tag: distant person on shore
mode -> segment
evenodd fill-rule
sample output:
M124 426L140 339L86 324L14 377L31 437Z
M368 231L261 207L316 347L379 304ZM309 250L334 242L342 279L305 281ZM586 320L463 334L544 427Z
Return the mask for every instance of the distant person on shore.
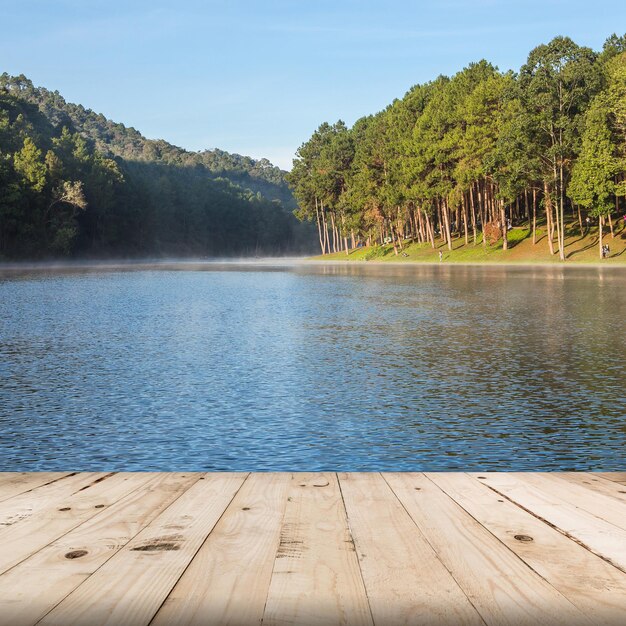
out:
M439 261L442 262L443 258L443 253L440 249L439 254Z

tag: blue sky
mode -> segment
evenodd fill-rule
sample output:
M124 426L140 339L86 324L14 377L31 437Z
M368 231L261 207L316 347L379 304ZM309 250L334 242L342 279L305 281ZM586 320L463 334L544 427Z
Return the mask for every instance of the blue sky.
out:
M287 169L297 148L321 122L342 119L351 125L358 117L378 111L417 83L457 71L472 61L486 58L503 69L519 69L531 48L559 34L570 35L577 43L599 49L608 34L626 32L626 0L528 0L445 0L441 1L271 0L260 1L200 0L0 0L0 72L24 73L38 85L58 90L70 101L79 102L112 119L133 126L150 138L161 138L191 150L217 147L259 158L264 156Z

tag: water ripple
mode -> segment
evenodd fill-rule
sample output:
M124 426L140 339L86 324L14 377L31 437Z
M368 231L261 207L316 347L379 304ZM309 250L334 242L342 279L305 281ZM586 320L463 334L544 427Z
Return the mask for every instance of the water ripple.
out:
M283 266L269 270L213 266L154 271L39 274L0 279L0 470L479 470L613 470L626 466L626 425L623 395L625 342L621 313L626 303L624 274L594 270L468 268Z

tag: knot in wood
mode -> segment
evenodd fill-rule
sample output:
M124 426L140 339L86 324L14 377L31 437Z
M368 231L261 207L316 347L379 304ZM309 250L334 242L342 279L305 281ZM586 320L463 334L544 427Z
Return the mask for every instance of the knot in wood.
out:
M69 552L65 554L65 558L71 560L75 559L80 558L88 554L88 550L75 550Z

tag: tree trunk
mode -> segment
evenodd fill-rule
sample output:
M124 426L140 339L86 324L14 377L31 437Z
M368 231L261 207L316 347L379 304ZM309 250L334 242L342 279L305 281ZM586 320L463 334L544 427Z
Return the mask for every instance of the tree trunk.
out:
M559 196L560 210L560 222L558 230L559 236L559 255L561 261L565 261L564 241L565 237L564 212L564 171L562 159L561 159L559 168L560 176L560 192Z
M323 206L323 203L320 203L321 209L320 207L322 218L323 231L324 239L324 244L323 246L324 250L324 254L330 253L330 243L329 238L328 225L326 219L326 213Z
M345 225L345 216L343 212L341 214L341 234L343 235L342 240L343 238L343 244L344 250L346 255L349 255L348 239L347 232Z
M502 232L503 240L502 249L507 251L508 247L508 232L504 204L504 200L500 200L500 217L502 225Z
M424 243L426 240L424 236L423 223L422 217L420 208L419 210L418 208L416 212L417 218L416 216L417 222L417 230L419 239L419 243Z
M559 253L559 257L562 261L563 259L561 240L561 227L560 211L558 205L556 208L556 226L557 240Z
M440 237L444 240L444 243L446 243L443 222L443 217L441 207L441 203L437 201L437 218L439 229L439 233Z
M319 240L321 249L323 256L325 253L324 240L323 240L321 223L317 197L315 197L315 203L317 223Z
M484 249L486 249L486 233L485 229L486 219L486 207L485 190L485 186L483 182L482 193L479 189L478 196L479 194L479 204L481 216L482 243Z
M442 203L442 212L444 217L444 221L445 229L447 240L447 245L449 250L452 251L451 235L450 230L448 211L447 202L445 199Z
M465 241L465 245L469 245L468 228L468 215L467 204L465 200L465 196L463 193L462 204L463 215L464 229Z
M528 190L526 187L524 190L524 200L525 216L528 221L529 225L529 230L531 230L531 218L529 209L528 194Z
M581 235L581 239L584 235L584 231L583 226L582 217L579 204L576 204L578 218L580 231Z
M425 213L426 227L427 232L431 242L431 246L434 250L436 246L435 244L434 231L434 226L427 213Z
M608 212L609 229L610 227L611 238L614 239L614 233L612 220L610 212L609 214Z
M469 194L471 209L472 228L473 232L473 242L475 246L477 243L476 216L473 193L473 186L471 186L469 190Z
M546 214L547 224L547 231L549 250L551 255L554 255L553 240L552 210L552 201L547 182L544 181L544 202Z
M602 216L599 216L599 251L600 259L603 259L602 249L603 247L603 220Z
M533 221L532 226L532 242L534 246L536 243L536 190L537 189L533 188L533 192L532 217Z

